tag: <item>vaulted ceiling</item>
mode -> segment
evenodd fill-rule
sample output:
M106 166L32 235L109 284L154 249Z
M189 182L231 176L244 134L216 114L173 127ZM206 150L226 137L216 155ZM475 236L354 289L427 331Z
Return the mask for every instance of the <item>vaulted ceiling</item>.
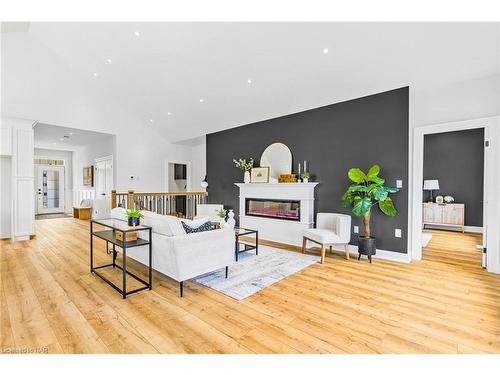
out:
M422 89L499 73L498 23L218 23L33 23L15 32L27 32L60 57L79 78L134 113L134 117L163 133L167 139L177 141L224 129L403 86L410 85L412 89Z

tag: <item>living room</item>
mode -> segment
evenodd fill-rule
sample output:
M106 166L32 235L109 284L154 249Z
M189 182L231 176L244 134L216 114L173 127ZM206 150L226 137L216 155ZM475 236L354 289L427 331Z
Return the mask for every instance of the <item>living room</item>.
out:
M500 25L496 22L212 22L128 21L116 22L2 21L1 100L1 249L2 353L119 354L425 354L500 353L498 322L500 283L500 201L495 192L500 172Z

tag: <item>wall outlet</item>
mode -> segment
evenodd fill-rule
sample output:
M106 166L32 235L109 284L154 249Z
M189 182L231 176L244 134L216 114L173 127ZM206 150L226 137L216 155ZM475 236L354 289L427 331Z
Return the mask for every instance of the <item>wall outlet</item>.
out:
M396 180L396 188L401 188L403 187L403 183L402 180Z
M401 229L397 228L395 230L395 237L400 238L401 238Z
M359 227L358 226L355 226L353 227L354 233L359 233Z

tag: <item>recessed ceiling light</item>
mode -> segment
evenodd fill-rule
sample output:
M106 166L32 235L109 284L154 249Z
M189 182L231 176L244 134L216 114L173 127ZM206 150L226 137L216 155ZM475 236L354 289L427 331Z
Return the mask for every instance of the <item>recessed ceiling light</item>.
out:
M152 123L153 123L153 119L149 119L149 122Z
M247 81L248 84L251 84L252 82L251 78L250 80L249 78Z
M71 133L70 131L69 135L73 135L72 131Z
M139 31L135 31L134 33L136 37L139 37L140 36L140 32Z
M95 71L93 74L94 77L97 77L98 75L97 71L96 73Z
M171 112L167 112L167 114L169 117L172 113Z
M201 97L199 100L200 103L203 103L204 101L203 97L202 99Z
M106 61L107 64L111 64L112 62L111 58L108 58Z
M326 54L329 52L328 48L323 48L323 53Z

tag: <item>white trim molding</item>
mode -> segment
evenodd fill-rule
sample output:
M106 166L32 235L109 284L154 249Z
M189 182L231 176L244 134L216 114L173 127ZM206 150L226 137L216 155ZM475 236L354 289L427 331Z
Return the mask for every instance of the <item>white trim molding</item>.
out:
M483 239L483 246L487 248L487 268L488 272L500 273L500 237L498 229L500 225L500 198L497 193L500 173L500 138L499 134L500 116L493 116L462 121L423 126L414 128L413 147L413 163L411 201L409 223L411 229L410 246L409 251L412 259L418 260L422 259L422 210L423 192L422 188L423 176L424 135L480 128L485 128L485 139L488 143L488 147L485 147L484 160Z

